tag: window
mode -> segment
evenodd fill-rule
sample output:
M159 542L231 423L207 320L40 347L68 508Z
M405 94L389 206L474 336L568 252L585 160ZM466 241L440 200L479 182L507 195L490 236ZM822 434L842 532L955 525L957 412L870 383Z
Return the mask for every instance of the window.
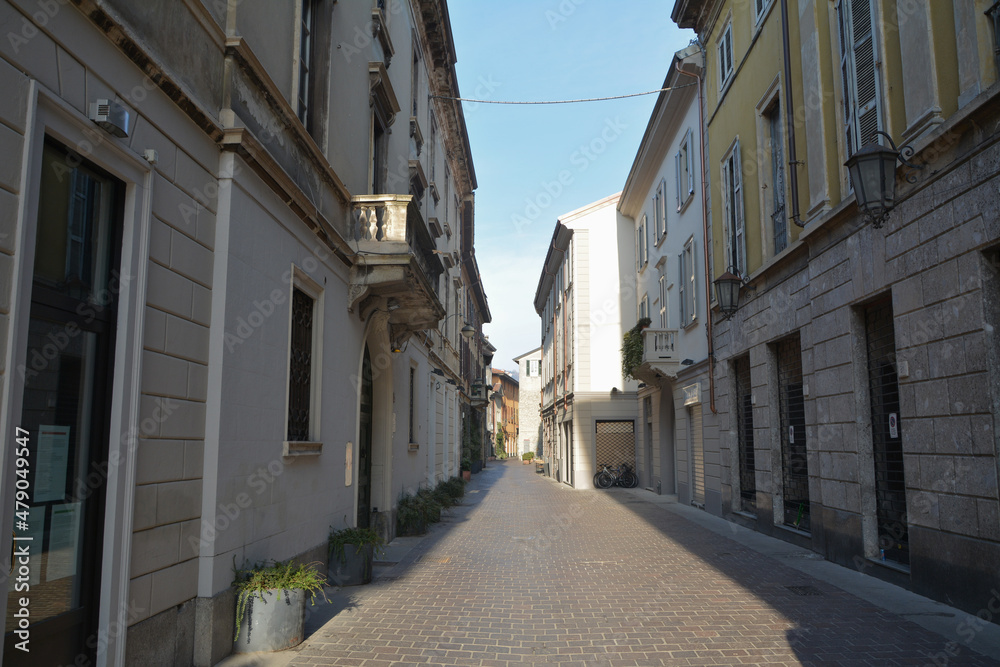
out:
M687 242L679 256L679 281L680 316L681 327L687 327L697 319L696 296L696 270L695 243L693 238Z
M726 256L725 260L733 269L735 273L745 276L746 260L744 218L741 165L739 141L737 139L732 150L723 161L722 172L723 215Z
M692 132L688 130L675 157L676 189L676 207L679 212L694 194L694 176L692 146Z
M733 71L732 27L729 23L725 28L718 44L718 53L720 90L725 87L732 75Z
M643 294L639 304L639 320L649 318L649 305L648 294Z
M669 328L669 318L668 313L666 275L662 272L661 273L658 283L659 291L659 303L660 327L665 329ZM665 267L661 271L665 272Z
M843 87L844 116L847 156L853 155L860 147L875 141L877 131L883 129L880 111L881 85L878 74L879 65L876 38L876 13L873 0L839 0L837 7L841 55L841 72Z
M636 230L636 263L637 271L641 271L645 267L648 262L648 250L647 246L648 242L647 229L647 219L645 214L643 214Z
M654 200L654 217L655 235L657 243L666 235L666 218L665 195L665 180L662 179L657 188Z
M733 374L735 381L735 403L734 410L736 418L737 444L739 468L739 496L737 510L754 514L756 510L756 490L753 411L753 401L751 387L750 360L747 353L733 363Z
M296 269L294 274L291 307L291 322L289 348L289 376L287 430L287 441L292 442L318 441L318 416L313 409L318 403L318 375L316 371L319 367L317 358L319 351L317 344L317 299L320 288Z
M308 127L310 98L312 84L311 77L313 54L313 43L314 19L315 13L314 0L302 0L300 7L299 38L298 69L298 116L302 123Z
M776 344L774 349L778 374L779 435L781 443L783 507L782 517L784 524L806 532L810 532L810 505L804 400L800 338L797 334Z
M419 66L419 52L415 45L412 53L411 70L411 115L415 117L418 115Z
M773 254L778 254L786 248L788 243L788 233L785 200L784 152L780 108L780 102L776 99L764 114L764 118L771 165L769 174L770 178L769 189L771 193L766 203L770 205L770 214L773 238Z
M763 19L765 14L771 3L771 0L754 0L755 23L759 23Z

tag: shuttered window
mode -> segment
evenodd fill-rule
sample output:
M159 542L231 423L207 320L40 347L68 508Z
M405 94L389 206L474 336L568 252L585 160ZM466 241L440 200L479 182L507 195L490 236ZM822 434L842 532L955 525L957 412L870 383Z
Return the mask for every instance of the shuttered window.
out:
M853 155L859 148L876 141L876 131L883 129L880 105L881 95L881 84L878 74L879 67L876 22L876 8L873 0L839 0L837 7L841 57L841 71L843 86L844 117L847 155Z
M746 260L745 233L742 182L740 148L738 139L732 150L723 162L722 171L722 180L724 219L724 232L726 247L726 262L734 268L736 273L746 276Z
M733 73L733 57L732 34L732 29L731 24L726 26L722 36L718 44L718 51L720 90L727 84Z

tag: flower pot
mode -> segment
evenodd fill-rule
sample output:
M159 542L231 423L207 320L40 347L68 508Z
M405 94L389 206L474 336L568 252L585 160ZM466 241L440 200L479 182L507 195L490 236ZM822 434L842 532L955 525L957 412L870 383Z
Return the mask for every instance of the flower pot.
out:
M372 578L372 570L374 554L374 548L371 544L360 547L350 544L345 544L342 559L336 554L331 554L328 569L328 579L339 587L361 585L369 583Z
M464 481L469 482L471 479L471 470L463 470L462 473L462 477Z
M306 592L300 589L285 590L271 589L255 595L247 602L246 610L240 625L239 634L233 643L233 653L245 653L269 651L278 651L294 647L303 642L305 612Z

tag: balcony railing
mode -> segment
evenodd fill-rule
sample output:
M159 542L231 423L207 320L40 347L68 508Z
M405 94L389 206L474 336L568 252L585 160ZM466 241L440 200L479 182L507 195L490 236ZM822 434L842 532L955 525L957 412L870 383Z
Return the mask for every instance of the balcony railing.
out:
M394 330L393 339L397 343L398 333L436 328L446 312L435 292L443 267L434 250L434 242L411 195L384 194L380 195L360 195L352 198L349 238L354 242L358 255L352 270L349 308L354 309L373 297L387 298L393 306L390 322Z
M642 363L633 375L651 380L659 376L675 377L680 367L676 346L678 330L672 329L661 329L645 328L643 332L643 340L644 346Z

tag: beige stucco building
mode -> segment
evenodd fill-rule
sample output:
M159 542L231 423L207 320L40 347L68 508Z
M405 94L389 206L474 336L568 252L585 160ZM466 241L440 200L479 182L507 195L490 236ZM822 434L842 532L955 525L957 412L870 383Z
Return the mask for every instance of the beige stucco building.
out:
M723 319L713 303L717 398L721 422L722 514L758 530L804 546L836 562L974 612L984 609L997 585L1000 559L997 320L1000 219L997 214L1000 98L992 14L1000 7L992 1L799 0L677 0L672 18L697 32L707 62L703 82L714 280L729 268L749 282L731 319ZM914 165L887 170L886 185L896 189L894 207L884 221L862 216L845 163L863 147L892 141Z
M232 564L290 558L325 561L328 528L368 524L391 536L394 504L401 492L458 474L463 433L472 418L471 381L482 369L481 323L490 319L472 247L476 178L460 104L439 97L459 96L445 0L334 2L330 0L211 2L0 2L0 22L9 32L0 42L0 147L0 429L23 440L0 453L3 507L14 507L20 469L31 487L23 519L4 512L1 530L30 542L31 654L16 649L19 599L9 578L3 664L214 664L231 651L233 628Z

